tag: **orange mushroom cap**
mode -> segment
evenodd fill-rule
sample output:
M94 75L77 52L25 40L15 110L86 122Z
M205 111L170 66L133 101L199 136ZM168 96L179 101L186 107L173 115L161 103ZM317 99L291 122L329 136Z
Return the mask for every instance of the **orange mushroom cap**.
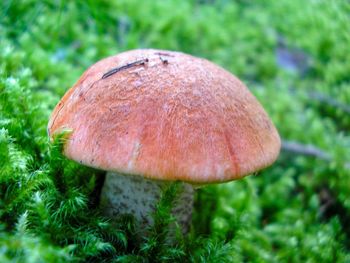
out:
M178 180L198 184L202 184L234 180L266 167L274 162L280 151L280 139L276 129L260 104L240 80L224 69L206 60L178 52L147 49L128 51L102 60L91 66L65 95L53 111L48 127L50 137L64 129L73 129L64 147L64 152L67 157L91 167L127 174L134 174L157 180Z

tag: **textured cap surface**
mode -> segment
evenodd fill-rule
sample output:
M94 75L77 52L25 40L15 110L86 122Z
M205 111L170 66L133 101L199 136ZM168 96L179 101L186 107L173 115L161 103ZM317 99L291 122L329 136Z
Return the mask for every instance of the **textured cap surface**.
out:
M50 136L65 129L73 129L64 147L65 156L86 165L105 170L109 170L127 174L135 174L150 178L164 180L180 180L195 183L211 183L237 179L270 165L277 158L280 148L280 138L274 126L262 107L241 81L225 70L207 60L176 52L146 49L130 51L104 59L91 66L65 95L53 111L48 127Z

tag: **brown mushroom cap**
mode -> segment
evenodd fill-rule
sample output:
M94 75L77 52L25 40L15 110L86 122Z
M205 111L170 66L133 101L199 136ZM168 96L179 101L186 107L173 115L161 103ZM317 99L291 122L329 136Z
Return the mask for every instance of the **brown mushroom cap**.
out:
M197 184L202 184L234 180L261 169L273 163L279 154L280 140L277 130L260 104L241 81L222 68L206 60L177 52L146 49L130 51L106 58L91 66L65 95L53 111L48 127L50 136L67 128L73 130L63 149L67 157L91 167L127 174L134 174L154 179L165 180L179 180Z

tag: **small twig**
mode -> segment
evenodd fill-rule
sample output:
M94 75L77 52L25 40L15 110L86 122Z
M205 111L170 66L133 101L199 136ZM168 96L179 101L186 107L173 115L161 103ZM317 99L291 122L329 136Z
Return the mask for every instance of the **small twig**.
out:
M313 145L308 144L308 145L293 141L289 141L283 140L282 143L282 151L298 154L317 158L328 162L332 161L332 158L330 154L320 149ZM345 168L350 169L350 162L347 162L344 164Z
M348 105L339 101L338 100L323 93L316 91L306 91L305 93L308 99L314 102L325 104L328 106L333 107L339 109L344 112L350 114L350 105ZM295 95L297 92L298 91L294 88L290 88L289 91L292 95Z
M346 113L350 114L350 106L346 104L342 103L335 99L319 92L314 92L308 92L307 93L309 97L310 98L322 103L327 104L330 106L332 106L341 110Z
M161 60L164 65L167 65L168 64L168 60L163 58L160 54L159 57L160 61Z
M174 57L174 55L164 52L157 52L153 54L160 56L159 57L159 58L165 66L166 65L167 65L169 61L168 60L168 59L162 57Z
M287 141L283 140L282 143L282 150L285 151L295 153L312 157L315 157L323 160L330 161L332 159L330 155L324 151L312 145L308 144L309 145L302 144L298 142L292 141Z
M146 59L139 60L125 65L120 67L114 68L104 74L101 79L104 79L116 73L129 68L136 66L143 65L148 62L148 61L147 57Z

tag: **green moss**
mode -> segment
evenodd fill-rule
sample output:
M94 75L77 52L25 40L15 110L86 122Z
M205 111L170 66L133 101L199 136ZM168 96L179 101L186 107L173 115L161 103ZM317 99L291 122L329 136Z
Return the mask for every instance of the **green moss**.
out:
M350 43L350 4L346 1L287 1L144 1L132 0L110 1L21 1L5 0L0 3L0 262L258 262L350 262L350 203L349 199L350 127L350 54L348 50ZM51 111L61 97L89 65L106 56L130 49L148 47L178 50L210 59L223 66L244 80L266 109L279 130L283 139L312 145L322 151L321 158L310 157L299 153L284 151L275 165L255 176L236 182L202 188L197 191L192 230L188 236L177 235L177 243L169 244L166 239L172 219L169 212L176 199L176 183L165 191L154 216L156 224L148 238L137 237L132 217L121 216L118 222L112 223L100 214L96 189L101 179L101 172L86 168L64 158L61 153L64 134L50 144L46 132L46 127Z

